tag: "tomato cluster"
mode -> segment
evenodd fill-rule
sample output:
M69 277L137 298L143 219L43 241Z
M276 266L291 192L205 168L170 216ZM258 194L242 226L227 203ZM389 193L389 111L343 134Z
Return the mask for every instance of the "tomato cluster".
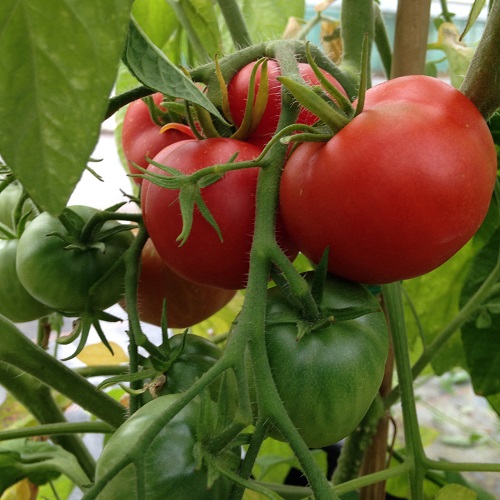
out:
M319 261L325 249L329 248L329 272L357 282L379 284L412 278L432 271L456 253L477 231L488 210L496 177L496 151L488 127L478 110L462 93L440 80L423 76L410 76L387 81L367 91L363 110L326 143L304 143L297 148L285 164L280 190L280 208L288 233L299 250L315 262Z

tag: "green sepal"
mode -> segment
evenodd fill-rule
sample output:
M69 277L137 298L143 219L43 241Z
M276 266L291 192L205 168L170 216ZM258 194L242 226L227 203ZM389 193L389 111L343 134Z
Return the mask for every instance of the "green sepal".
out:
M341 111L349 117L353 115L354 110L351 103L347 97L343 94L327 79L318 66L313 58L310 49L310 45L308 41L306 44L306 54L307 60L325 91L333 97L337 103Z
M324 99L317 94L310 86L302 84L288 77L281 76L277 78L292 94L299 103L313 113L329 127L334 132L338 132L349 123L349 118L339 111L335 110L332 106L327 104Z

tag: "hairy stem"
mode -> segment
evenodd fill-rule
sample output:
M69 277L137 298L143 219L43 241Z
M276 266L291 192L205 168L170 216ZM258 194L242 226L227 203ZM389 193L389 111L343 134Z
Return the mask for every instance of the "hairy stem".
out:
M496 1L492 3L491 8L484 32L472 60L464 80L460 89L477 107L485 119L489 119L500 106L500 53L498 49L500 46L500 2Z

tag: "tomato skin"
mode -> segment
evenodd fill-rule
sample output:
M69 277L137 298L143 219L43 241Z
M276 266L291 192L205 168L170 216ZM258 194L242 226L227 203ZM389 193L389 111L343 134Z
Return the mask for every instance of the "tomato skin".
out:
M236 292L232 290L227 290L195 284L183 278L173 271L161 258L158 254L150 238L141 252L141 268L138 285L138 304L140 320L154 325L161 326L163 302L166 299L166 305L168 324L169 328L185 328L196 324L210 317L227 304L234 296Z
M187 125L180 124L176 124L174 128L169 129L161 133L161 126L153 121L148 107L142 99L138 99L130 104L127 109L124 117L122 133L122 144L124 155L128 162L129 169L131 174L142 174L141 170L135 167L134 163L147 170L149 165L147 158L152 158L165 147L173 143L190 138L194 138L194 135ZM164 96L160 93L156 93L151 96L158 107L161 103ZM138 184L142 184L142 178L134 177L134 181Z
M19 241L16 262L17 273L22 284L33 297L52 308L69 315L80 316L86 312L86 303L90 288L121 258L130 245L133 238L129 231L117 233L104 240L105 252L98 248L74 249L66 249L68 243L51 233L69 234L58 218L44 212L34 219L26 228ZM106 280L99 286L92 298L90 306L93 310L101 310L117 303L123 293L125 266L122 265ZM91 207L81 206L71 206L70 208L86 221L98 211ZM116 227L119 223L115 221L107 221L103 227L104 230Z
M268 72L269 91L267 105L260 122L248 136L250 141L256 138L263 138L270 139L276 130L281 109L281 84L276 78L282 75L278 63L274 60L267 60ZM228 93L230 109L234 122L238 127L242 123L245 111L251 74L256 62L251 62L238 71L228 84ZM298 63L299 72L305 82L313 86L321 84L310 65L306 63ZM297 119L297 123L312 125L318 120L317 116L305 108L301 108ZM345 95L347 95L337 80L331 75L325 71L321 70L328 80ZM261 67L256 70L255 83L255 96L260 85Z
M205 465L198 469L193 450L195 444L200 404L197 399L190 403L167 423L151 442L144 455L135 458L144 464L144 479L145 497L140 497L137 492L137 473L133 464L128 465L109 481L101 493L101 497L111 500L133 499L146 498L150 500L217 500L229 497L232 483L223 477L218 478L209 490L207 486L207 471ZM131 453L131 448L141 443L144 450L144 435L159 417L178 399L179 395L167 395L153 400L142 407L127 420L113 435L106 445L97 463L96 480L104 476L118 460ZM233 462L237 463L236 455Z
M182 224L177 190L164 189L145 180L141 206L145 224L152 241L162 259L179 275L192 282L214 287L232 290L245 288L247 278L255 215L255 194L259 167L229 171L222 179L201 190L203 199L219 226L223 239L222 243L214 229L195 207L191 232L186 242L181 247L176 240L182 229ZM261 152L260 148L245 142L224 138L214 138L197 141L187 141L177 147L163 150L155 158L156 162L173 167L185 174L190 174L210 165L226 163L237 152L237 162L256 158ZM154 173L165 174L160 168L151 165L148 170ZM286 238L282 238L285 249L289 248L285 242ZM277 229L279 236L282 231Z
M366 413L378 391L383 377L388 350L388 334L385 316L381 310L369 313L352 320L340 320L306 334L299 341L297 324L304 319L287 300L279 288L275 287L268 292L267 310L266 345L272 375L287 412L308 446L312 448L324 447L338 442L354 430ZM326 317L330 315L329 310L356 307L369 307L376 310L379 306L376 298L361 285L330 276L326 282L320 308ZM281 439L279 432L271 432L273 437ZM310 283L313 273L306 273L306 278Z
M315 262L319 261L325 248L329 246L329 272L348 279L365 283L384 283L411 278L430 272L454 255L476 232L487 213L496 177L496 154L489 130L479 112L469 100L453 87L430 77L412 76L393 80L381 85L367 91L364 110L326 144L306 143L300 145L286 162L280 186L280 207L287 230L299 250Z
M32 321L38 319L51 313L51 309L38 301L29 294L21 283L16 270L16 258L18 243L17 239L0 240L0 276L2 277L0 281L0 314L17 323Z

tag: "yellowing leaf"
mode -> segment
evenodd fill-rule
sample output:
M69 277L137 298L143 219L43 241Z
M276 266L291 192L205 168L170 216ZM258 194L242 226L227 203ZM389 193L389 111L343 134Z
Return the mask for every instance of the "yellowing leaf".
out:
M120 345L114 342L108 342L113 349L114 355L111 354L104 344L100 343L87 345L77 357L82 362L89 366L102 365L113 365L128 362L128 357Z
M428 49L433 49L442 50L446 55L448 59L451 83L455 88L459 88L464 78L475 50L465 45L460 39L460 34L458 28L452 23L446 22L441 24L438 31L438 41L428 45Z
M435 498L437 500L475 500L477 497L477 493L474 491L464 486L457 484L450 484L441 489L440 489Z
M28 479L24 479L6 489L0 498L0 500L34 500L37 496L37 492L38 488L32 483Z

